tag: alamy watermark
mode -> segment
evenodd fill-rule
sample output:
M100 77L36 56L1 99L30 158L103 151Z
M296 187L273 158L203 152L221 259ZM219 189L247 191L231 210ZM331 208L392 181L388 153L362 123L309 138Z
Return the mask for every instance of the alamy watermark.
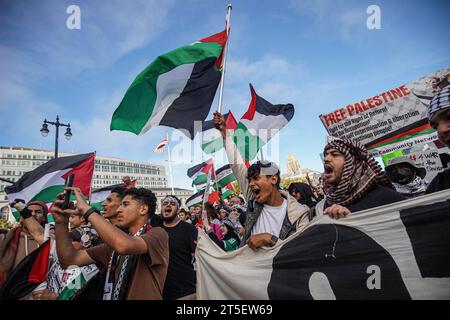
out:
M370 30L378 29L377 30L381 29L381 10L379 6L377 5L369 5L367 8L366 12L369 16L366 21L367 28Z
M66 12L66 13L70 15L68 16L66 21L66 25L69 30L75 30L73 29L80 30L81 28L81 10L79 6L77 5L71 5L67 7Z
M251 161L254 159L260 159L268 160L279 163L280 159L280 141L278 129L256 129L244 130L240 128L233 131L228 131L228 135L227 140L232 141L230 145L233 151L228 158L226 152L220 152L225 149L225 142L218 131L213 135L207 132L202 131L202 121L195 121L194 126L194 132L198 132L193 139L189 139L189 134L184 134L182 130L174 130L169 137L169 143L171 154L171 162L174 164L198 164L210 158L215 157L215 162L224 163L242 163L242 159L247 157ZM210 154L207 153L200 147L208 143L213 143L218 147L217 152ZM263 146L264 153L262 154L260 150Z

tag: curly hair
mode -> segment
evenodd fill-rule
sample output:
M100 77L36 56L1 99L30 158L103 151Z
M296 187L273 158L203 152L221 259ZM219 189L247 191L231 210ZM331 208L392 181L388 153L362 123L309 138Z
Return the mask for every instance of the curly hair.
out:
M155 195L151 190L144 188L134 188L134 187L125 191L124 196L128 196L144 205L148 205L148 211L149 217L151 217L155 214L156 208L156 204L157 200Z

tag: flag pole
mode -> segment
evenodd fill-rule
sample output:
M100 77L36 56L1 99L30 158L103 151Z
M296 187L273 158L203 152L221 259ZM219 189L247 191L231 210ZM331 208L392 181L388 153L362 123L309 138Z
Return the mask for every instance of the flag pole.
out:
M260 153L261 161L264 161L263 153L262 146L260 149Z
M166 139L168 143L167 144L168 156L169 168L169 172L171 180L171 185L172 195L176 194L174 192L173 175L171 159L170 145L168 137L168 133L166 133Z
M229 4L227 6L226 22L226 26L227 40L225 45L223 59L222 68L222 72L220 84L219 95L218 105L217 112L221 113L222 107L223 93L224 81L226 65L228 46L228 39L230 26L230 22L232 6L233 5Z

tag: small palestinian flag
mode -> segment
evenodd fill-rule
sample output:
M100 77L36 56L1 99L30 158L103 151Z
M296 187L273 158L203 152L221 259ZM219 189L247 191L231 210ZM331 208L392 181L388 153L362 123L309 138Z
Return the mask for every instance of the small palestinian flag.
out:
M208 114L221 78L222 55L227 39L227 33L225 29L224 31L186 46L174 50L160 56L138 75L127 91L119 106L114 112L110 126L110 130L119 130L132 132L136 134L143 134L152 127L162 125L180 129L193 139L195 135L194 128L194 121L204 121Z
M188 169L187 174L193 181L192 185L197 187L195 188L199 189L204 189L206 185L208 173L211 168L212 170L212 178L215 178L214 171L214 161L215 160L211 159L207 161L197 165Z
M158 145L154 150L155 153L160 153L164 152L165 147L168 143L168 139L166 138L164 138Z
M58 194L64 191L65 181L70 174L74 174L73 186L80 188L82 192L85 196L89 196L94 167L95 153L88 153L79 155L57 158L49 161L38 167L32 171L26 173L14 184L5 188L8 198L10 202L16 199L22 199L27 203L31 201L40 201L50 205L55 201ZM20 215L15 210L15 216L18 221ZM48 218L53 218L50 214Z
M218 191L213 191L208 194L208 201L206 201L212 204L214 204L219 201L220 198L219 193Z
M234 141L240 153L244 159L250 161L254 159L258 152L270 139L274 135L288 123L292 118L294 114L294 108L292 104L278 105L273 105L257 95L251 83L250 87L252 98L248 110L242 117L234 133Z
M232 183L229 184L225 186L226 187L221 188L221 194L222 192L221 198L224 199L228 198L230 196L235 193L235 190L232 184Z
M216 182L220 188L223 188L232 182L236 180L236 177L235 177L229 164L228 164L216 170Z
M186 200L186 206L189 208L193 206L200 205L201 205L203 201L204 191L205 190L201 190L199 191Z
M84 289L84 288L90 280L98 274L99 270L94 264L86 266L76 268L74 273L69 276L69 279L66 280L67 284L61 291L56 300L71 300L78 291Z
M48 268L50 248L51 241L47 240L38 248L25 257L15 268L10 274L0 292L0 300L16 300L26 296L32 292L38 285L46 280Z
M90 205L100 211L104 211L102 205L103 203L111 193L113 189L118 187L127 188L127 185L124 183L120 183L122 184L117 184L108 186L98 189L92 191L90 201ZM137 178L131 182L131 183L133 187L135 187L137 182Z
M202 143L201 147L204 152L208 154L211 154L216 152L223 148L223 138L219 130L216 129L213 124L213 120L203 122L202 133ZM237 122L234 117L230 110L225 117L226 121L226 128L229 130L235 130L237 126Z

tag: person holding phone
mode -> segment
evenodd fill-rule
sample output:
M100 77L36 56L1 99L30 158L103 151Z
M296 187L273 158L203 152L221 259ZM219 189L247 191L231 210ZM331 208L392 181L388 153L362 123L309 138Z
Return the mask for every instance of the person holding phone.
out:
M52 209L52 213L56 224L55 233L56 249L60 263L64 268L72 265L83 266L95 263L102 270L107 272L103 295L103 300L157 300L162 299L162 291L167 272L169 258L168 235L162 228L150 226L150 219L155 214L156 204L156 198L152 191L144 188L131 188L127 190L118 210L117 220L119 229L108 221L94 208L88 205L79 188L66 188L73 192L77 201L77 209L61 209L62 199L56 202ZM93 226L104 243L100 245L83 250L76 250L72 245L68 229L69 216L78 209L87 221Z

